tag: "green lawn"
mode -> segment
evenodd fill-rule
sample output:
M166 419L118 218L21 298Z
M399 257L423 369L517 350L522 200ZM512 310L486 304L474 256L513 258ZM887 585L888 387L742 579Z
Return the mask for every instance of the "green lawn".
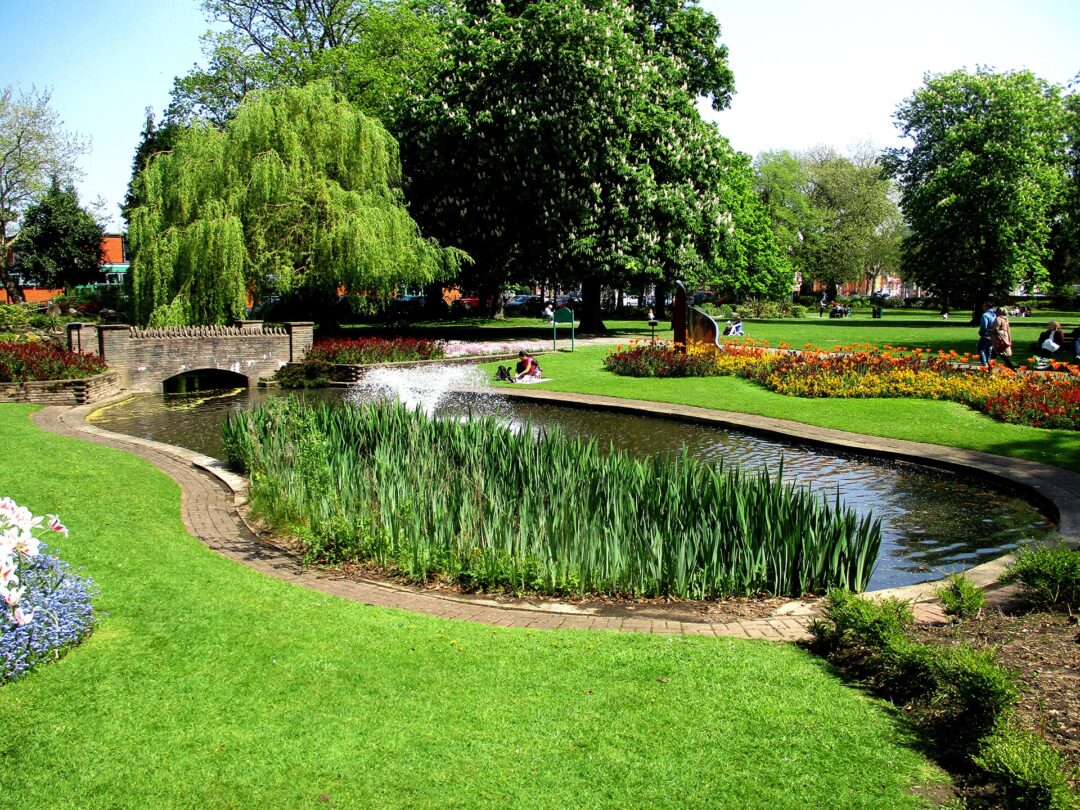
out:
M545 376L553 380L540 386L545 390L568 391L688 405L768 416L871 435L967 448L1008 456L1026 458L1080 472L1080 432L1032 428L998 422L963 405L947 402L909 399L809 399L779 395L744 379L728 377L665 379L643 379L617 376L602 369L602 358L614 348L607 346L584 346L572 353L562 351L541 356ZM493 377L497 363L482 366Z
M531 632L460 623L356 604L269 579L209 551L182 529L177 486L143 461L119 452L44 433L27 422L28 406L2 405L0 438L7 453L0 490L37 513L58 512L72 531L61 552L100 584L101 625L67 657L3 688L5 722L0 789L6 807L469 807L572 807L891 808L922 806L911 786L944 777L915 751L907 735L881 704L841 684L823 663L794 647L760 642L573 631Z
M774 346L786 341L794 348L803 348L807 343L822 348L859 343L868 343L878 346L888 345L937 351L952 351L976 354L977 327L970 325L962 313L946 322L933 312L897 309L886 309L881 319L872 319L869 312L857 312L847 318L840 319L820 318L815 314L799 319L772 319L750 320L745 323L746 335ZM1080 313L1043 313L1027 318L1010 319L1017 358L1024 359L1041 331L1045 329L1048 321L1054 319L1071 327L1080 324Z

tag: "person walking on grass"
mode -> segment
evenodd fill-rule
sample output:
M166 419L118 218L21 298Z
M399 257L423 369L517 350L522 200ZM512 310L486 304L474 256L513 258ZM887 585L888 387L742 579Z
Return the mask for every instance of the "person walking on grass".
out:
M996 311L996 318L991 329L991 335L993 339L993 356L1000 359L1010 370L1017 370L1011 359L1013 352L1013 343L1011 333L1011 328L1006 307L999 307Z
M984 302L978 334L977 352L984 367L989 367L993 354L994 345L992 332L997 316L990 302Z

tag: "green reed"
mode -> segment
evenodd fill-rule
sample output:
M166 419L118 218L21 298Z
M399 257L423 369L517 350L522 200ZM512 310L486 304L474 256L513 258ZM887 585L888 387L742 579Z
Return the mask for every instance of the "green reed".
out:
M795 595L839 587L862 591L868 581L880 543L880 522L870 517L859 519L852 510L770 477L695 461L684 454L638 459L553 430L512 432L493 419L434 420L398 405L356 407L282 400L230 417L223 430L230 460L250 475L252 508L278 528L295 532L306 542L310 559L328 562L356 559L374 562L418 582L438 575L472 588L553 593L608 593L705 599L762 592Z

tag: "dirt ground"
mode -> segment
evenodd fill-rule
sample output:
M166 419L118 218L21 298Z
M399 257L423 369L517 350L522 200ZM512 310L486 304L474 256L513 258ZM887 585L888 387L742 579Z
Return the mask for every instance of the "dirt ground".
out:
M1080 627L1075 616L1067 613L1025 612L1023 605L1012 605L1006 608L987 609L979 618L944 626L920 626L915 634L919 640L947 644L966 642L975 646L997 648L997 661L1017 673L1023 692L1015 710L1017 719L1029 729L1039 732L1064 755L1072 768L1080 768Z

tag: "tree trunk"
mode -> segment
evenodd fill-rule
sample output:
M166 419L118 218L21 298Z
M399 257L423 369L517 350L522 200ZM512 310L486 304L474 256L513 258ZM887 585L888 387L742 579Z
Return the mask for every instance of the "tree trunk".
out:
M582 293L582 299L579 331L588 334L602 334L606 332L606 328L602 320L601 309L601 285L598 279L582 281L581 289Z
M1 252L0 257L0 282L7 294L8 303L16 304L25 302L25 297L21 285L16 282L11 273L10 260L12 256L12 248L17 235L9 240L5 238L7 222L0 223L0 248Z
M666 282L658 282L654 285L654 315L658 321L663 321L666 319L665 312L665 301L669 287Z

